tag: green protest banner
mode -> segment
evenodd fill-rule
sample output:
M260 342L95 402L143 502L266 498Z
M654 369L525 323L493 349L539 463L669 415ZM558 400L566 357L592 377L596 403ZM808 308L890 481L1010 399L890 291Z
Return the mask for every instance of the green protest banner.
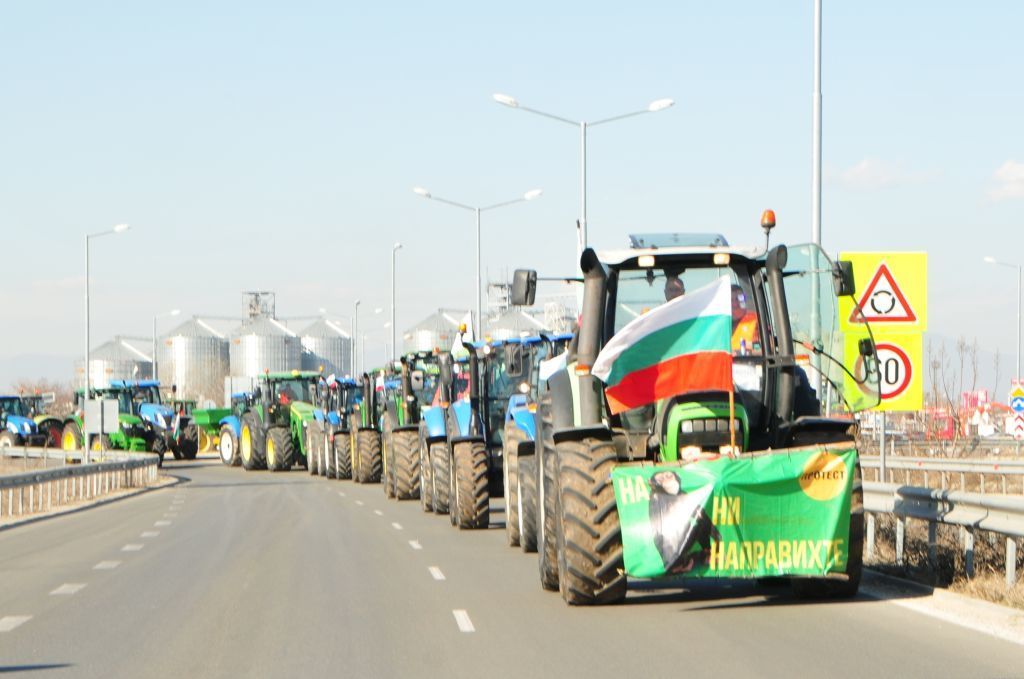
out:
M857 452L854 446L784 450L732 459L726 457L680 465L624 465L614 469L612 475L622 534L625 570L631 577L650 578L669 575L691 578L752 578L789 575L817 576L845 571L848 553L851 496Z

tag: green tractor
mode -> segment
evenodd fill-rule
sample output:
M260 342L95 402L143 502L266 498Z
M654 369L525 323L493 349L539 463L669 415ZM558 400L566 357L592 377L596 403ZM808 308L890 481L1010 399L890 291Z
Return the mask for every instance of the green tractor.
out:
M856 332L839 333L837 297L854 294L852 268L843 262L833 265L817 246L731 248L721 236L658 234L631 237L632 248L599 254L588 248L581 256L584 292L578 341L570 345L565 366L551 375L539 399L536 436L537 542L541 584L574 605L615 603L626 597L627 578L789 578L798 595L851 596L857 592L862 569L863 495L853 413L878 404L878 360L866 323ZM513 281L512 304L533 304L537 272L518 270ZM731 383L733 388L700 388L713 367L715 378L706 384ZM685 354L710 336L716 349ZM694 308L719 310L716 315L686 317ZM706 325L711 335L693 331Z
M246 470L267 469L271 471L286 471L296 464L308 466L308 455L305 430L313 419L312 393L320 377L320 372L294 370L289 372L267 373L260 377L252 399L247 401L240 420L239 449L242 465Z
M352 459L352 478L358 483L377 483L381 481L383 461L382 457L380 424L383 413L383 399L377 397L375 380L365 372L362 381L362 399L355 407L351 419L350 433L351 437L350 448ZM379 378L382 383L384 378L382 373Z
M419 352L402 357L398 365L398 374L385 380L385 406L382 425L383 437L384 477L385 495L402 500L419 499L422 492L421 441L423 434L422 416L424 409L431 404L436 391L439 371L438 358L433 352Z

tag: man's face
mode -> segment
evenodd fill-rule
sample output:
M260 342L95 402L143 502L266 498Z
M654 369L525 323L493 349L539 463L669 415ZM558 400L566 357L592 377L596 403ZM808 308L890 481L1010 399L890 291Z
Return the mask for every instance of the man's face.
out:
M678 276L673 275L666 277L665 288L664 290L666 302L683 295L685 291L683 283Z

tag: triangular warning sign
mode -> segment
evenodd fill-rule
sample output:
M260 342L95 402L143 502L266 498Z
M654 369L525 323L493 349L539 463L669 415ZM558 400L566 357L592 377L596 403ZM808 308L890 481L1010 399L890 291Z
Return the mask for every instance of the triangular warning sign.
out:
M879 266L871 281L862 295L857 306L853 309L849 321L853 323L863 322L857 311L863 312L863 320L873 323L917 323L917 317L899 286L892 275L887 265L883 262Z

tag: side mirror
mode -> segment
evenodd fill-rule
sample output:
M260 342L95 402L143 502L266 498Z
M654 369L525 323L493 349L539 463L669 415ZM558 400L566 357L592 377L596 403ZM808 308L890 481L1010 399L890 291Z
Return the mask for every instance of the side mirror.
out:
M537 275L536 270L522 269L517 269L514 273L510 299L511 304L515 306L531 306L534 304L536 295Z
M875 355L876 351L874 343L871 338L864 338L859 340L858 347L860 356L867 357Z
M415 370L410 373L410 382L411 386L414 391L422 391L424 387L424 374L422 370Z
M852 296L856 293L852 262L842 260L835 263L833 269L833 283L836 296Z

